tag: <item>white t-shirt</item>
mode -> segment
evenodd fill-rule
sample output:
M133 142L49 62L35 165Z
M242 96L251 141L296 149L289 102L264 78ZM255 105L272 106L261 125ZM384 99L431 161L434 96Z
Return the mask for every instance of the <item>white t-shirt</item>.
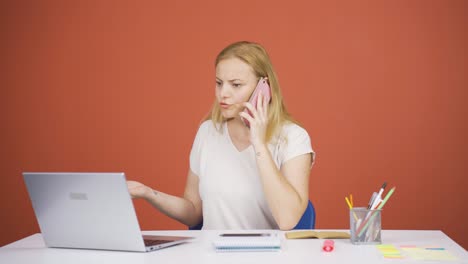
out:
M201 124L194 141L190 155L190 168L199 178L199 189L203 211L203 229L279 229L273 217L264 195L256 161L254 150L252 145L239 152L232 142L228 132L227 123L223 123L221 132L217 130L210 119ZM283 126L279 139L268 146L278 169L288 160L303 154L310 153L314 154L308 133L298 125L290 123Z

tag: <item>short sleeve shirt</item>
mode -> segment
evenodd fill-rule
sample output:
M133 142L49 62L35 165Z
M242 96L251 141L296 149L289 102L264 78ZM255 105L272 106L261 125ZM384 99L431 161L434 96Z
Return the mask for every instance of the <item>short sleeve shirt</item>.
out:
M221 131L217 130L211 119L201 124L194 141L190 155L190 168L199 178L199 189L203 211L203 229L279 229L268 206L263 190L256 162L254 150L252 145L241 151L235 147L228 133L227 124L223 122ZM312 149L310 138L306 130L296 124L288 123L281 128L281 132L268 146L278 170L287 161L297 156L309 153L315 155Z

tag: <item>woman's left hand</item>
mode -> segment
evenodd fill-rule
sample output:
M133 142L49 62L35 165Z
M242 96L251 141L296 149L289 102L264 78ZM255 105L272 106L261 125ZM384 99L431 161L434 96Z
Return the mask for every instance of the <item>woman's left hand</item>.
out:
M248 102L244 103L244 106L253 114L250 115L244 111L240 112L240 116L247 120L250 125L250 141L254 148L260 147L262 144L266 144L266 134L268 122L268 103L269 103L263 93L260 93L257 99L257 108L255 109L252 104Z

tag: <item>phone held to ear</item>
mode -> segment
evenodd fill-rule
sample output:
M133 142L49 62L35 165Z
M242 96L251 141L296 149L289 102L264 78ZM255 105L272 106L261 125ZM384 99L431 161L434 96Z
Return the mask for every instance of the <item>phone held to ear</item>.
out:
M250 102L256 110L257 109L257 105L258 97L260 93L261 92L264 97L266 97L267 101L270 102L271 100L271 90L269 85L267 81L267 78L261 77L256 87L249 100L249 104ZM243 118L241 118L244 123L247 127L250 127L249 121ZM245 112L252 116L252 114L247 108L243 111Z

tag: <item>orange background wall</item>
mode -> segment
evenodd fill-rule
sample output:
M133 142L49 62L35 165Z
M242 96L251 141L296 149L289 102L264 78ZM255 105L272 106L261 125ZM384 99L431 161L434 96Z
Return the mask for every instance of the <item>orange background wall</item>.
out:
M224 46L239 39L261 42L269 52L278 74L288 109L309 132L318 157L311 173L310 196L317 209L317 228L349 228L349 219L344 197L352 192L358 205L366 205L371 194L385 181L398 188L383 212L383 229L440 229L468 249L467 207L468 137L467 110L468 88L468 1L286 1L173 1L12 1L2 1L1 28L0 169L0 246L39 231L21 175L22 171L124 171L129 179L138 180L165 192L182 196L188 165L188 156L199 122L208 111L214 99L214 57ZM143 230L182 229L186 227L162 215L142 201L134 201Z

